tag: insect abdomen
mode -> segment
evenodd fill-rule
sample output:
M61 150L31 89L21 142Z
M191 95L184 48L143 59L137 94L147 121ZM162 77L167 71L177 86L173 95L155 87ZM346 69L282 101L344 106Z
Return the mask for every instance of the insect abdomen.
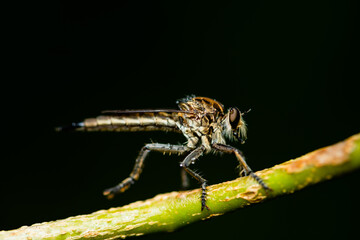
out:
M152 131L156 130L173 131L179 131L174 120L170 114L164 113L144 113L142 114L133 114L122 116L99 116L95 118L91 118L85 119L82 125L84 125L77 130L94 131Z

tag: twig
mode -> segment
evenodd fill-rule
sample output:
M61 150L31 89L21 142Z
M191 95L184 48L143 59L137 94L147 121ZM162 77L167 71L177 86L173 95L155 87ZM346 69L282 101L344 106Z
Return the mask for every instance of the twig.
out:
M208 198L207 203L211 210L200 211L200 190L166 193L145 201L140 201L121 207L98 211L91 214L72 217L66 219L25 226L15 230L0 232L0 239L106 239L123 238L164 231L172 231L191 223L223 214L227 212L282 195L292 193L305 187L360 168L360 134L357 134L341 142L315 151L298 158L256 173L260 176L273 191L266 192L252 179L247 176L208 187Z

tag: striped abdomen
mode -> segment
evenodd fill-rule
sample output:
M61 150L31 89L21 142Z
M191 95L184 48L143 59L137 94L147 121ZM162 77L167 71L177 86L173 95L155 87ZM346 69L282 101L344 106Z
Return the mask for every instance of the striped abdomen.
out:
M81 123L77 124L76 130L91 131L153 131L157 130L166 131L179 131L178 127L177 129L175 118L177 117L176 113L156 112L142 112L140 113L132 113L117 115L102 115L95 118L90 118L86 119Z

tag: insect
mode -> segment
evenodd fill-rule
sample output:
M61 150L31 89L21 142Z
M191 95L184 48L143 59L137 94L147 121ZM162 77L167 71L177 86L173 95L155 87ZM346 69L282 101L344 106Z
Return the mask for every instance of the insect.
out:
M103 111L101 115L95 118L87 118L83 122L73 123L69 126L56 128L62 130L70 129L82 131L151 131L155 130L166 131L171 131L182 133L188 141L183 145L177 145L157 143L148 143L143 146L137 158L133 169L129 176L116 186L105 190L103 194L109 198L113 198L117 194L125 191L138 180L144 166L145 159L151 151L156 151L170 154L174 153L185 156L180 165L184 173L188 174L195 179L201 184L201 210L210 209L206 204L207 193L206 195L207 180L189 167L201 156L211 152L222 152L235 155L238 161L241 172L245 176L249 175L259 183L264 189L269 190L269 188L260 177L255 174L247 164L241 151L236 148L226 144L226 139L233 140L239 140L242 144L246 140L247 134L247 128L242 114L238 108L234 107L229 108L227 112L224 111L224 106L217 101L210 98L204 97L189 96L178 101L177 102L179 109L131 110L111 110Z

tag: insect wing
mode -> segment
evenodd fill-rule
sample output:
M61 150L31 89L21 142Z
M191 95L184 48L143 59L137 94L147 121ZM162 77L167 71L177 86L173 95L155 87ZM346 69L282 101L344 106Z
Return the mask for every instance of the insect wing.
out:
M192 112L188 111L179 110L173 109L141 109L139 110L106 110L101 112L102 115L120 116L127 115L139 114L154 113L177 113L188 114L192 114Z

